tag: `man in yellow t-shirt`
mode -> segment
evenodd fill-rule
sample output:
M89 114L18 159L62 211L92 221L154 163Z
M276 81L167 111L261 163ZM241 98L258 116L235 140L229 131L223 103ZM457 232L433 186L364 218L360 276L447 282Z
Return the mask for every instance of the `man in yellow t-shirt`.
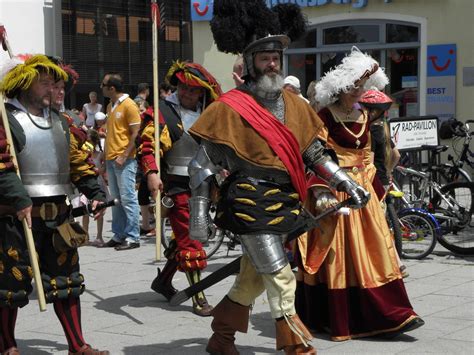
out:
M110 191L112 198L120 198L121 204L112 208L112 230L114 234L113 238L104 245L104 247L113 247L117 250L126 250L140 247L139 238L139 209L138 202L135 192L135 177L137 168L135 141L139 131L141 121L138 107L133 100L129 98L128 94L123 93L123 79L119 73L109 73L104 76L101 85L103 95L111 100L107 108L107 134L105 146L105 155Z

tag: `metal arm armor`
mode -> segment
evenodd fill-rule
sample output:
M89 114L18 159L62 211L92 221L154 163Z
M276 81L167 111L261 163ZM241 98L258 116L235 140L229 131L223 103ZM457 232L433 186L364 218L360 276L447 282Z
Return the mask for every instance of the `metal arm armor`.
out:
M361 208L365 206L370 198L370 194L364 189L353 181L346 172L337 165L329 156L324 153L324 148L320 141L316 139L303 154L303 159L306 165L315 173L332 187L340 191L346 192L353 200L352 208Z
M191 197L189 200L190 215L189 226L189 233L191 238L206 243L212 232L213 226L209 213L211 199L209 199L210 189L209 178L218 172L217 166L213 164L208 155L204 146L201 145L198 151L194 157L190 162L188 166L188 171L190 178Z
M195 156L191 160L188 166L188 172L190 179L190 186L191 190L197 189L208 177L217 174L219 171L218 167L211 161L205 147L201 145L198 150Z

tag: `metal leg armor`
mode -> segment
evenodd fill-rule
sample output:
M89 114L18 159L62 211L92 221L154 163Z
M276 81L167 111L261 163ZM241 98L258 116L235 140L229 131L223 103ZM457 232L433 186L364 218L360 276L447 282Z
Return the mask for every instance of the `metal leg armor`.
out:
M244 248L244 252L248 255L257 272L261 274L269 274L274 273L280 270L288 264L288 260L283 247L284 240L287 235L265 234L260 234L258 235L240 235L239 237Z

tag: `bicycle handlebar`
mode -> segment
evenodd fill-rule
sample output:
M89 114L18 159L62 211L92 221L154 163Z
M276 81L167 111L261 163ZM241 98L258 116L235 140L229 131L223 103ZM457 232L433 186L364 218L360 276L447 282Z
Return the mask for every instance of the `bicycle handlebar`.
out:
M427 178L427 173L426 173L409 168L401 166L396 166L396 168L395 169L405 176L408 175L413 175L425 179L423 178Z

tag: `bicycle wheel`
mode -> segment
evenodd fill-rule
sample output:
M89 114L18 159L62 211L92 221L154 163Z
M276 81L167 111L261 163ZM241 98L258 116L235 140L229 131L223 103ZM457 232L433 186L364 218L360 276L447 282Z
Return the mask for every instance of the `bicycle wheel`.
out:
M173 232L170 223L169 218L166 217L161 219L161 243L164 248L168 248L170 242L173 238Z
M225 232L220 229L216 228L213 233L209 238L208 243L202 243L208 259L215 254L221 245L225 236ZM165 250L169 245L170 241L174 238L173 233L169 219L170 218L163 218L161 226L161 242Z
M208 243L203 243L203 248L206 252L207 257L208 259L212 257L216 252L222 244L225 236L226 232L218 228L216 228L213 234L208 238L210 239L206 242Z
M401 256L402 254L402 232L400 222L396 211L394 206L392 202L387 201L387 214L386 216L389 227L392 232L393 232L395 245L398 255Z
M431 200L431 205L440 224L442 234L439 238L439 243L452 252L465 255L474 255L474 223L473 219L474 207L474 182L457 182L445 185L441 189L443 196L450 201L451 207L441 196L437 195Z
M432 252L436 244L438 233L435 223L424 213L418 210L412 209L399 211L398 215L402 233L402 250L401 257L408 259L423 259Z

